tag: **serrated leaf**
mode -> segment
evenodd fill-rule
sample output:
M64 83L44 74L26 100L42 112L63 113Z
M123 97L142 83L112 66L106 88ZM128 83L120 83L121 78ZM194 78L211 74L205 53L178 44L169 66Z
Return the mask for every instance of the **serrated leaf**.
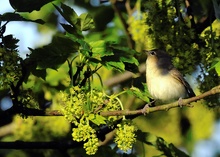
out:
M81 20L80 19L81 23L81 31L85 31L95 28L95 26L93 18L87 13L84 13L79 16L79 17Z
M100 59L101 57L113 55L115 54L111 51L108 51L106 48L106 42L104 40L100 40L98 41L94 41L89 43L90 46L92 51L92 57L96 57Z
M71 34L75 36L76 36L76 38L84 39L83 38L82 32L73 26L72 25L64 24L61 23L61 25L65 30L66 31Z
M11 6L18 12L31 12L35 10L39 11L41 7L50 2L55 1L53 0L33 0L35 1L31 0L9 0Z
M74 10L70 7L62 3L61 4L61 10L58 6L54 5L54 6L57 10L63 17L63 18L73 26L74 26L78 25L79 27L78 29L80 29L80 28L78 16Z
M103 64L109 69L112 69L113 68L121 72L123 72L125 69L125 65L121 62L108 61Z
M108 66L108 69L111 65L114 69L115 68L120 71L124 71L126 69L137 72L138 68L139 67L137 67L139 63L135 57L134 58L134 54L137 52L133 50L126 47L122 47L116 44L117 43L110 42L106 42L106 50L107 52L111 52L114 54L108 55L110 56L106 55L101 58L104 65ZM128 63L129 67L127 69L126 67L126 63ZM105 62L111 62L110 64ZM123 67L122 65L123 63ZM113 63L115 64L112 64Z
M71 54L76 52L78 50L79 44L66 37L62 35L56 35L55 37L54 35L52 42L49 44L40 48L36 48L38 49L31 50L32 52L29 57L31 59L35 60L37 63L38 67L43 68L41 69L50 68L57 69L60 65L64 63Z
M22 17L20 14L14 13L6 13L2 15L0 15L0 21L21 21L34 22L40 24L44 24L45 23L42 19L32 20Z
M100 115L96 114L90 114L88 118L88 119L94 123L95 124L99 126L99 125L106 124L106 118Z

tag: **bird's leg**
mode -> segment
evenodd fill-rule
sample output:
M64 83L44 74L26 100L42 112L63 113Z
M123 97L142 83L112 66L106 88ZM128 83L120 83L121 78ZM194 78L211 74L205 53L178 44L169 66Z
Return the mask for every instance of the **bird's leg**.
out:
M147 110L151 107L150 106L156 101L154 100L145 105L143 109L142 108L142 112L145 116L146 115L146 111L149 111ZM147 113L148 113L149 112L147 112Z
M183 105L183 101L181 97L178 99L178 104L181 108Z

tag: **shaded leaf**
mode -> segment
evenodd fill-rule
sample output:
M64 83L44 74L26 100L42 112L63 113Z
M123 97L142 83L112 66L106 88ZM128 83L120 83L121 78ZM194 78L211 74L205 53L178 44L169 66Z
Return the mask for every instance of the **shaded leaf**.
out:
M73 26L76 25L78 25L79 29L80 29L79 21L78 16L74 10L68 6L62 3L61 4L61 9L57 6L53 4L54 6L57 10L63 17L63 18Z
M126 63L129 63L130 68L128 68L135 71L133 72L138 72L134 70L136 70L139 68L137 67L139 63L135 57L134 58L134 54L137 52L134 50L130 49L126 47L122 47L112 42L106 42L106 50L108 53L109 54L101 58L102 62L102 64L110 68L110 67L115 68L120 71L124 71L126 68ZM108 55L111 54L113 55Z
M57 69L60 65L64 63L71 54L76 52L78 50L79 44L66 37L62 35L56 35L55 37L54 35L52 42L49 44L40 48L30 50L32 51L32 52L29 57L31 59L36 62L37 62L38 67L42 68L40 69L50 68Z
M65 30L66 31L71 34L75 36L76 38L80 38L83 39L82 32L76 28L71 25L65 24L61 24L61 25Z
M155 147L156 145L157 149L161 151L165 156L174 157L188 157L190 156L186 154L182 151L177 148L171 143L170 144L166 142L163 138L159 137L157 137L156 143Z
M41 7L50 2L55 1L53 0L9 0L11 6L18 12L31 12L35 10L39 11Z
M19 14L15 13L6 13L2 15L0 15L0 21L21 21L34 22L40 24L44 24L45 22L44 21L40 19L34 20L27 19L23 17Z
M3 42L5 47L11 49L15 49L19 46L15 45L20 41L17 39L13 38L13 36L12 35L8 35L3 37Z
M40 77L45 80L46 76L46 69L32 69L32 74L38 77Z

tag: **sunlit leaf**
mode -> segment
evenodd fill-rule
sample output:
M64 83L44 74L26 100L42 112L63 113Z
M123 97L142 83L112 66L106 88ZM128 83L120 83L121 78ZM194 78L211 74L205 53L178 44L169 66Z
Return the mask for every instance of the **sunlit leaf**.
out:
M136 96L136 97L141 99L142 100L146 102L150 102L150 99L151 97L148 91L141 91L139 88L135 87L131 87L130 89L126 89L126 90L128 94Z
M98 41L94 41L89 43L90 47L91 45L92 52L92 56L95 57L99 58L105 56L110 56L115 54L111 51L108 51L106 47L106 42L104 40L100 40Z
M92 17L87 13L84 13L79 16L79 17L81 20L81 30L84 31L85 31L95 28L94 22Z
M88 120L91 120L94 124L98 125L98 126L102 124L106 124L105 120L106 122L106 118L100 115L96 114L90 114L88 118L90 119Z
M220 58L216 58L212 60L214 61L213 62L211 68L209 70L213 69L214 67L217 73L219 77L220 75Z

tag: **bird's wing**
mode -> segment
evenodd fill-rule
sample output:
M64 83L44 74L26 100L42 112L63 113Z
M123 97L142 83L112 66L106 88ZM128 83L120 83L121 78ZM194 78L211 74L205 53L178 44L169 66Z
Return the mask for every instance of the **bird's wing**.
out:
M194 92L187 81L183 78L182 74L176 69L173 68L170 72L171 75L177 80L184 85L185 88L189 97L193 97L196 96Z

